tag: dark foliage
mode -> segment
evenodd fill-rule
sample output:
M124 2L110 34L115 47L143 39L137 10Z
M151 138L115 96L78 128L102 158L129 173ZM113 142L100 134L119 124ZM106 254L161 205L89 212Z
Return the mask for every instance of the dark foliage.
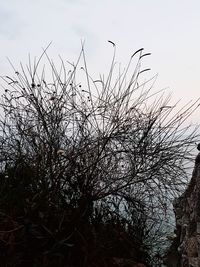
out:
M183 180L186 176L185 161L191 158L191 146L196 140L196 135L190 126L184 125L186 119L195 109L198 103L193 103L179 110L169 105L169 98L164 98L161 92L154 93L151 88L146 89L146 82L141 82L141 76L146 70L140 70L141 60L150 53L143 54L143 49L138 50L133 56L127 68L115 78L115 59L113 59L107 79L92 80L88 73L83 48L76 64L70 64L72 70L68 70L61 59L61 67L58 71L45 51L39 60L29 64L25 69L21 65L21 71L15 69L15 77L2 77L5 82L1 105L3 114L0 124L0 240L0 258L1 266L58 266L120 266L116 259L126 259L132 262L142 262L149 266L153 264L152 247L159 240L161 224L167 212L167 206L170 200L179 193L184 184ZM45 57L50 67L49 73L40 68L41 61ZM139 56L133 73L129 74L131 61ZM79 74L79 68L83 65Z

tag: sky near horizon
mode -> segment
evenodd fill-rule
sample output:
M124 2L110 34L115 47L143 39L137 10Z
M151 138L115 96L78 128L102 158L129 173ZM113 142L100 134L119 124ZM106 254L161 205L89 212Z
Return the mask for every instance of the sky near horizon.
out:
M81 40L85 40L85 47L89 71L92 75L106 72L105 67L111 61L113 50L107 40L113 41L117 48L117 60L125 66L133 52L144 46L146 52L152 52L151 56L145 59L144 67L151 67L151 76L158 74L156 88L160 89L167 88L175 99L180 99L184 102L200 98L200 0L169 0L165 1L159 0L86 0L5 0L0 0L0 75L9 75L12 70L6 58L7 56L16 66L19 62L28 63L28 54L39 57L44 47L53 41L48 51L51 58L57 58L59 54L64 60L75 61L79 54L81 47ZM198 121L199 109L194 116Z

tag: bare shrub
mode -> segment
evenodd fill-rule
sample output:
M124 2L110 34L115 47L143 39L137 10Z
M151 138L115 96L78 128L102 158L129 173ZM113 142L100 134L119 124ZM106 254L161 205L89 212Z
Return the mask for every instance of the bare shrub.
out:
M198 106L198 100L178 109L176 104L170 104L170 97L165 97L163 91L155 92L153 88L154 78L144 82L142 78L149 69L141 69L141 63L149 53L145 54L141 48L133 54L127 67L120 73L116 70L115 53L115 44L113 44L114 54L108 75L95 80L89 75L83 47L75 65L62 60L58 69L49 58L45 50L39 59L19 69L14 69L15 76L2 76L5 92L2 97L1 107L2 111L0 126L0 166L1 170L0 183L0 208L3 218L1 227L6 235L1 238L2 244L7 243L6 257L11 254L10 260L28 262L28 258L22 253L34 257L35 264L47 266L63 265L64 260L74 266L107 266L106 258L119 257L132 258L136 260L143 258L146 265L150 260L148 254L154 241L160 238L159 227L168 214L168 206L171 200L180 193L185 184L187 176L187 162L192 158L192 150L197 138L196 131L191 125L186 125L185 121ZM6 230L13 232L13 241L9 243L10 236ZM48 68L41 68L43 59L47 62ZM29 238L31 250L25 249ZM133 67L132 62L137 60ZM77 252L80 257L76 257Z

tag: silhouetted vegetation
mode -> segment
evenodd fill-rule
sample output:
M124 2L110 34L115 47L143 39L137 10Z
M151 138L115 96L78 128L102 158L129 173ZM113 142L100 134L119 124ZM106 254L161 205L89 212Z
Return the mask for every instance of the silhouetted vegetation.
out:
M169 105L170 98L164 96L163 92L154 92L152 79L147 82L141 80L147 69L141 69L141 61L150 54L144 54L141 48L131 58L127 67L122 72L116 71L115 54L115 46L113 43L114 55L108 75L94 80L89 76L83 47L76 65L62 60L59 69L51 61L45 51L39 59L19 69L14 68L15 76L2 76L4 89L1 103L0 142L0 261L2 266L126 266L119 262L123 259L132 262L140 262L149 267L160 258L151 248L162 243L162 224L168 213L168 206L172 198L178 194L184 186L184 182L187 175L186 164L192 155L192 146L196 139L196 133L191 126L185 126L185 121L196 108L198 103L191 103L177 111L177 105ZM47 67L41 68L43 59L47 61ZM130 64L136 60L134 67Z

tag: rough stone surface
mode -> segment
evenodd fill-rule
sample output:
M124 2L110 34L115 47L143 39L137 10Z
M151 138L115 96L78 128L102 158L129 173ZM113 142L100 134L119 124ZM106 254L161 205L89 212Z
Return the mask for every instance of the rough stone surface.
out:
M174 208L176 219L176 231L175 229L176 236L167 254L166 261L166 265L169 267L200 267L200 152L196 158L195 162L195 166L193 171L191 180L186 190L183 195L174 201Z

